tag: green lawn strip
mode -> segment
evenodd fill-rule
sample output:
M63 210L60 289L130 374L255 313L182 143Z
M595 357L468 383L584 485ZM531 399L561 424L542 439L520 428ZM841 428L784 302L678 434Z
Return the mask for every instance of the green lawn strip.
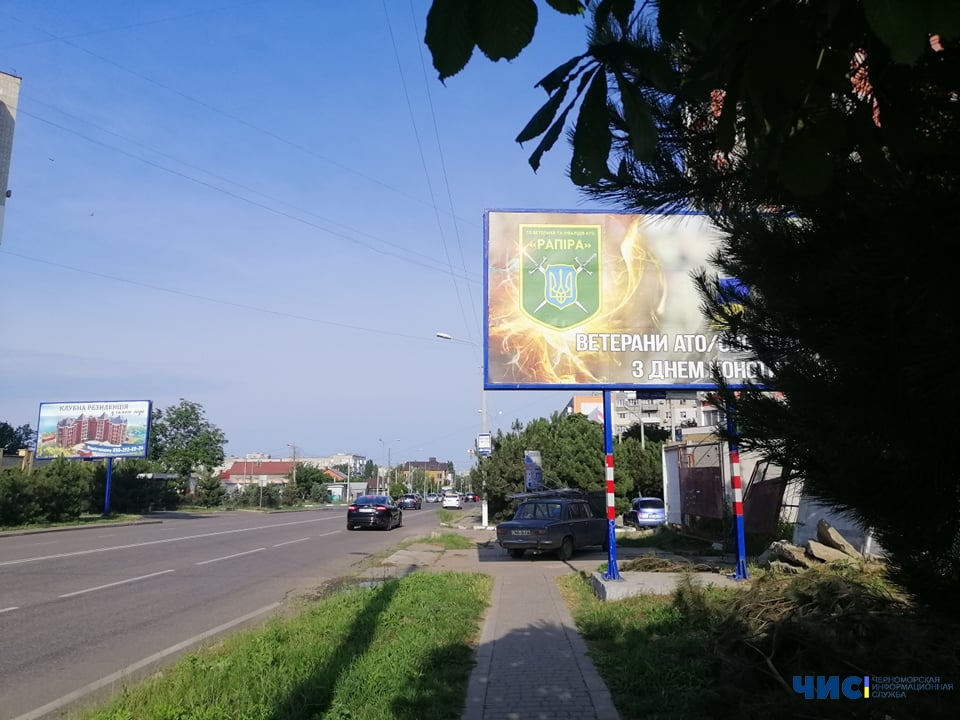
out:
M403 544L404 547L414 544L422 543L427 544L437 545L441 547L445 550L453 550L476 549L478 543L475 541L458 533L452 532L433 533L426 537L412 540Z
M459 717L473 660L472 642L479 632L479 622L490 596L492 581L487 575L463 573L415 573L371 588L347 590L310 605L294 618L276 618L262 627L230 637L214 648L195 653L140 685L126 690L108 705L82 716L87 720L269 720L370 719L428 720Z
M663 527L651 531L645 530L636 533L617 535L617 547L646 547L655 548L666 552L681 553L694 553L702 555L717 555L721 552L713 548L710 541L700 539L687 536L671 528Z
M617 601L601 601L596 597L588 580L582 575L565 575L559 582L578 629L588 645L592 660L609 688L623 720L673 718L712 718L707 697L701 691L708 673L710 658L704 649L709 639L703 629L684 625L684 617L669 597L644 595Z
M26 530L56 528L66 528L80 526L108 524L123 522L133 522L142 520L144 516L131 514L112 514L106 517L99 515L83 515L75 519L61 522L42 522L13 526L0 526L0 532L5 531Z
M596 598L585 575L568 575L560 580L561 589L598 670L608 685L623 720L751 719L852 718L917 718L956 717L956 690L909 692L905 698L871 698L870 702L852 704L846 700L811 703L793 690L793 676L939 676L947 684L960 677L960 625L955 618L936 617L912 605L874 571L826 566L797 575L766 574L737 589L701 588L682 582L673 596L643 596L604 602Z

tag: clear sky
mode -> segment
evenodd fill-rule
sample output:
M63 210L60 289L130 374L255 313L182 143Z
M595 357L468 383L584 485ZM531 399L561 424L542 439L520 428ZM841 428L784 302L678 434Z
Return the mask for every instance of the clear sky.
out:
M584 45L583 21L559 15L540 2L541 23L532 46L515 62L492 64L478 54L461 74L441 85L422 41L429 0L244 0L146 0L142 1L0 0L0 70L22 78L0 261L0 421L35 426L40 402L149 399L162 409L184 398L199 403L228 437L227 453L289 455L293 443L301 454L358 453L381 463L437 457L465 468L480 423L483 211L488 208L587 209L566 173L569 151L562 139L535 175L526 161L534 145L521 147L513 140L547 95L534 83ZM561 410L570 391L488 391L491 431ZM441 331L459 341L436 339Z

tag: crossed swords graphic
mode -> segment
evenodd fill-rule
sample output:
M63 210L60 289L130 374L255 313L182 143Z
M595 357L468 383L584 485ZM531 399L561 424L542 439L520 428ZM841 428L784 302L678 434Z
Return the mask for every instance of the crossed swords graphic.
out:
M532 274L537 271L546 276L546 270L545 265L547 261L545 257L538 261L531 257L525 248L522 252L534 266L527 273ZM582 271L592 276L593 272L587 269L587 265L597 257L596 252L585 261L581 261L576 255L573 260L577 263L574 274L579 275ZM589 314L587 310L577 299L572 303L585 313ZM537 306L533 312L536 313L549 302L545 299Z

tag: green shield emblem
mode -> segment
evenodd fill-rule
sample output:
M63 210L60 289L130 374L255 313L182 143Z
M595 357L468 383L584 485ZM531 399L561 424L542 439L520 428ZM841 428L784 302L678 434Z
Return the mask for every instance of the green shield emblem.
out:
M556 330L564 330L581 324L597 315L601 307L600 257L601 225L526 225L520 224L520 300L523 313L540 324Z

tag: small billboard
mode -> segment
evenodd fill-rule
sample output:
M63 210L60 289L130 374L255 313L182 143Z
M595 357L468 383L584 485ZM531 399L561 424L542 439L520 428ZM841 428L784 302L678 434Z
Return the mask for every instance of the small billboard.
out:
M488 456L492 454L492 437L490 433L478 433L476 440L476 451L479 456Z
M148 441L151 413L151 401L131 401L61 402L41 403L39 411L36 457L40 459L50 459L60 456L70 459L134 458L147 456Z
M692 276L700 270L719 280L721 274L711 259L720 246L722 232L702 214L634 214L569 211L490 210L485 213L485 389L601 389L690 390L715 388L714 369L735 389L752 382L761 385L770 374L761 364L726 344L723 328L704 314L701 296ZM745 289L729 277L720 283L731 308Z

